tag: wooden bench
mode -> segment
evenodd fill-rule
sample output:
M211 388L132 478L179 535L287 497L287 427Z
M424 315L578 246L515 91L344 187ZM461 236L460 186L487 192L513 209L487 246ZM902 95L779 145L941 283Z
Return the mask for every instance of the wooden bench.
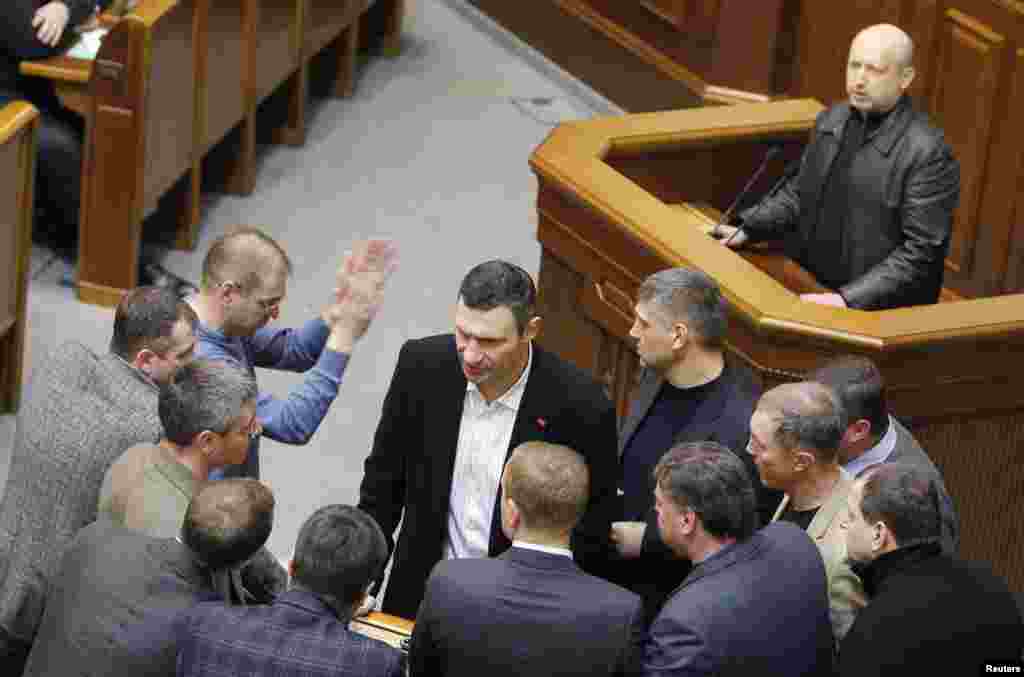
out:
M251 194L255 184L257 105L285 84L288 100L288 118L274 136L281 142L300 145L306 137L307 84L310 60L325 49L334 50L339 68L333 94L347 97L353 91L361 22L369 15L370 0L140 0L133 10L114 24L93 62L63 57L22 64L22 73L54 79L63 102L87 117L81 204L78 297L85 302L111 306L137 283L142 221L161 204L176 221L175 246L186 249L194 248L200 223L203 161L214 147L232 138L225 188L235 194ZM373 30L362 37L393 52L397 46L404 0L377 0L373 7Z
M12 102L0 108L0 183L3 187L4 197L0 202L0 321L0 412L11 413L16 411L20 401L26 329L26 308L32 221L36 132L38 113L32 106L24 102Z

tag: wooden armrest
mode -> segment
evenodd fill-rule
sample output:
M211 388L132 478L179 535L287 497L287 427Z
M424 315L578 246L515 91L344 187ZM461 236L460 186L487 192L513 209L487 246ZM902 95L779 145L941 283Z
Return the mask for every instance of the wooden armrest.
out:
M408 636L412 633L414 626L414 622L403 618L381 612L371 612L371 613L356 620L365 624L399 634Z
M22 75L46 78L57 81L84 84L90 81L93 61L89 60L73 58L62 55L58 55L50 58L38 60L25 60L20 63L19 71Z

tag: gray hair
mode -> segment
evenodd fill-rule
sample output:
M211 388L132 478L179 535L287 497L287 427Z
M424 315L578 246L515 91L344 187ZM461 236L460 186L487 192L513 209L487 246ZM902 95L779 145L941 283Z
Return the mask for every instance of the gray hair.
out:
M225 433L240 414L242 405L256 399L257 389L254 378L237 365L205 359L197 359L178 369L169 383L161 388L158 401L158 412L167 439L179 445L185 446L192 443L196 435L206 430L218 433Z
M645 278L638 291L638 302L650 305L665 323L685 322L691 330L695 332L703 344L710 347L721 346L727 327L725 304L719 288L715 281L703 272L684 267L677 267L660 271Z
M841 441L847 425L847 417L840 400L832 389L817 382L806 381L780 385L766 392L757 404L759 409L774 410L777 426L774 436L777 443L784 448L790 450L801 448L812 451L817 461L827 463L835 461Z

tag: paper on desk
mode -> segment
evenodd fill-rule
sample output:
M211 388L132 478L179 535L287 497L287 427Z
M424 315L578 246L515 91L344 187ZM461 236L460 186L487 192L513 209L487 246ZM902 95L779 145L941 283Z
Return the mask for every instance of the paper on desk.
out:
M108 32L108 28L100 27L80 34L79 39L66 53L68 57L81 59L94 60L102 43L102 39Z

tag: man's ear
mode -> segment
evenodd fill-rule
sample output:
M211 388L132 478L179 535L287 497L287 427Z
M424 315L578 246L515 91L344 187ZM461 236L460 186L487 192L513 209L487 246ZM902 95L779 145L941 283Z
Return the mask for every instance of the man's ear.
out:
M217 443L219 435L209 430L203 430L194 437L192 441L192 445L200 449L208 457L213 455L218 450Z
M542 328L543 322L542 318L538 316L533 316L527 323L523 333L524 340L534 340L539 334Z
M816 461L815 455L806 449L798 448L793 453L793 466L795 471L804 471L811 467Z
M290 578L294 578L295 572L295 563L294 559L289 559L286 567L288 574Z
M151 362L159 356L155 352L147 348L145 348L138 351L131 363L133 367L147 374L149 374Z
M230 305L232 302L232 292L236 291L240 291L240 286L236 283L230 280L228 280L221 283L215 287L215 294L218 300L224 305Z
M682 511L681 512L679 518L680 531L682 534L689 535L695 532L697 525L697 515L695 511L691 509L687 509Z
M858 419L849 425L844 433L844 443L847 445L852 445L869 438L872 432L870 422L865 419Z
M688 324L677 322L672 325L673 340L672 347L673 350L679 350L685 347L690 340Z
M916 75L916 72L913 66L908 66L903 69L901 76L901 88L904 93L910 87Z

